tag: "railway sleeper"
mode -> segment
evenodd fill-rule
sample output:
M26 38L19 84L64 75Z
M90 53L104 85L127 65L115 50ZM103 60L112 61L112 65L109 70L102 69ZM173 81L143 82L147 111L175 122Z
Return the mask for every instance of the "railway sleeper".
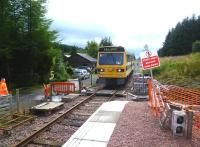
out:
M84 113L76 112L72 112L72 115L81 116L88 116L88 117L92 115L92 113L86 113L82 112Z
M93 114L96 110L96 107L95 109L87 108L83 108L81 109L77 109L81 112L86 111L89 113Z
M67 122L69 120L75 120L86 121L88 118L88 116L81 116L71 115L67 117L65 117L65 121L63 122Z
M100 101L95 102L97 101L92 101L88 103L91 104L96 104L100 105L104 102Z
M77 109L85 111L89 110L93 111L94 109L94 112L97 108L98 107L88 105L87 107L85 106L81 106Z
M47 147L60 147L63 145L58 142L52 141L41 139L36 139L38 140L34 140L30 143L32 143L34 147L34 145L39 145Z
M70 126L79 127L81 127L86 120L82 121L84 120L73 119L69 121L66 123Z

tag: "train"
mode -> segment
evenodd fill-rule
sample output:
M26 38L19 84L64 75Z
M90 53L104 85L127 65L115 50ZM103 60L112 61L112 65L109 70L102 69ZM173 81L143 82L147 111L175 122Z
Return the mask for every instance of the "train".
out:
M121 85L125 84L126 81L133 71L134 69L134 56L127 53L124 47L120 46L105 46L99 48L98 53L97 59L96 70L98 77L98 81L99 83L103 83L107 85L115 84L116 85Z

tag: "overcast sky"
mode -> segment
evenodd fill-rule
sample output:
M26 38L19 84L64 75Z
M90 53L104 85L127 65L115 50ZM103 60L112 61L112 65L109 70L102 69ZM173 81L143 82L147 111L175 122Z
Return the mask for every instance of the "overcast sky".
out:
M53 20L51 28L57 30L59 33L59 38L62 43L84 47L88 40L94 40L99 43L102 37L110 36L114 45L120 45L126 47L129 51L138 53L143 49L145 44L148 44L150 50L156 50L162 47L162 45L169 30L186 17L191 17L194 13L196 16L200 15L200 0L48 0L48 10L47 17Z

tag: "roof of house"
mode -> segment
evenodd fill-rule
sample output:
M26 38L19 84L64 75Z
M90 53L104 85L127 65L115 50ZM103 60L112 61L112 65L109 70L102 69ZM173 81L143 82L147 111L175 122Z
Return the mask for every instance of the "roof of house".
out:
M96 59L86 54L81 53L77 53L77 54L86 59L90 61L91 62L96 62Z

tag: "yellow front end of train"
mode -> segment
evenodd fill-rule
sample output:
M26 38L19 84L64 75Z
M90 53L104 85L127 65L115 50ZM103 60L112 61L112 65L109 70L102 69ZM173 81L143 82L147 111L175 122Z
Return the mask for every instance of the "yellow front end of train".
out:
M107 84L110 82L116 81L118 85L124 84L127 78L133 70L133 58L127 54L124 48L120 46L119 47L113 46L105 46L107 47L102 47L99 49L97 61L97 65L96 67L98 76L100 81Z

